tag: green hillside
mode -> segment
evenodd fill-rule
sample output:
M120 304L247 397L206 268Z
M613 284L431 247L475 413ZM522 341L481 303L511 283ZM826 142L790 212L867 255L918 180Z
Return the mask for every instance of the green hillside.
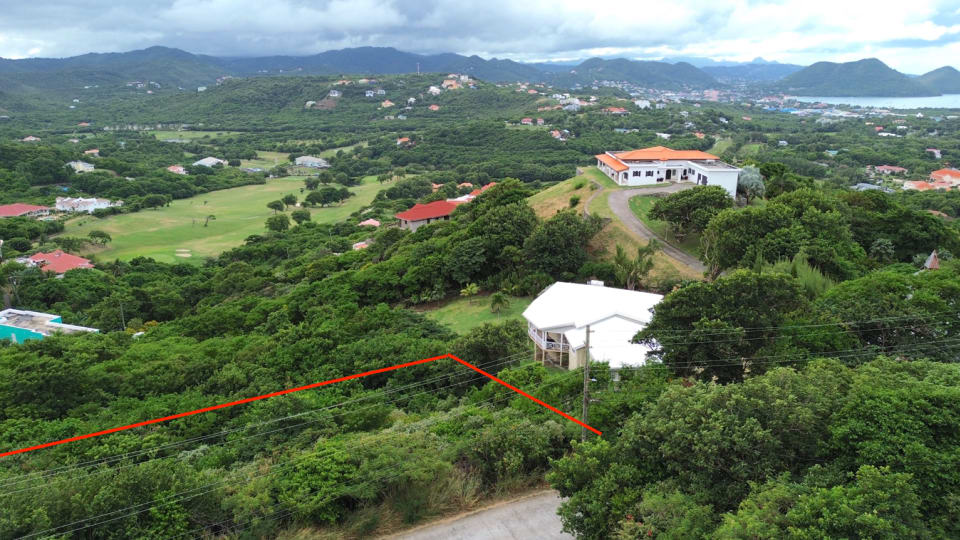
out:
M926 73L917 79L926 85L931 89L940 93L949 94L960 93L960 71L950 66L945 66Z
M878 96L882 97L903 96L931 96L940 94L922 83L892 69L879 60L872 58L846 63L818 62L786 77L777 85L781 90L800 95L823 96Z

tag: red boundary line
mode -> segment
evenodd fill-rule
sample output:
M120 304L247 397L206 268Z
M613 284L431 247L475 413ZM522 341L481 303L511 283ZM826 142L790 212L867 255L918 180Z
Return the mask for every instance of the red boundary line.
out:
M429 358L418 360L302 386L189 411L145 421L86 434L10 451L0 453L0 458L109 434L135 428L244 404L251 402L301 391L400 369L406 367L422 364L446 358L450 358L546 408L583 427L601 436L602 432L567 414L469 363L451 354L446 354Z

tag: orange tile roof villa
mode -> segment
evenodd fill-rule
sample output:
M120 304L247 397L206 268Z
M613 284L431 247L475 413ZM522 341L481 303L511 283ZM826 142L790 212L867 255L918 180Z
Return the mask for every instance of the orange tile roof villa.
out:
M676 150L660 146L617 152L607 152L596 155L597 167L608 176L620 185L628 186L651 185L659 183L694 182L700 185L719 185L727 190L731 197L735 197L737 182L741 169L720 161L717 156L698 150Z

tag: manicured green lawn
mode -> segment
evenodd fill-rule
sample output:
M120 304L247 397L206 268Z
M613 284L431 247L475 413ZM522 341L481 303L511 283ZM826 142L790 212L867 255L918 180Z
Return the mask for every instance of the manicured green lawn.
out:
M202 194L192 198L173 201L169 207L113 216L103 219L87 216L68 221L64 235L86 236L89 231L97 229L107 232L114 239L104 248L90 248L86 254L93 254L102 260L128 260L138 256L150 257L163 262L188 262L202 263L204 257L213 256L241 244L247 236L265 232L265 221L274 212L265 206L267 202L278 199L287 194L293 194L302 199L303 177L290 177L268 180L268 184L246 186ZM369 204L382 187L373 176L365 178L362 185L350 189L356 194L340 206L311 209L313 221L326 223L341 221L360 208ZM204 221L208 215L217 216L204 227Z
M458 333L464 333L485 323L494 323L511 319L520 319L522 313L531 302L532 298L519 298L508 296L509 306L498 315L490 311L490 296L477 296L472 298L457 298L440 307L423 311L426 316L448 326Z
M699 257L700 253L700 238L698 234L689 234L682 242L677 240L673 234L667 222L652 219L647 215L657 197L649 196L634 196L629 201L630 207L634 214L649 228L658 236L666 240L672 245L682 250L695 257Z

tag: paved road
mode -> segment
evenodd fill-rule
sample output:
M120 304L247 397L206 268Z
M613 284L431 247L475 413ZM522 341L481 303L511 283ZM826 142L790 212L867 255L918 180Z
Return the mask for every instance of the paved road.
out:
M486 540L519 539L571 540L575 537L562 532L562 524L556 512L561 500L555 492L551 490L535 493L521 498L503 502L465 515L449 519L388 537L392 539L425 540Z
M655 239L660 242L664 253L695 270L699 272L705 272L706 268L698 259L671 245L665 240L659 237L642 222L632 211L629 206L629 199L634 196L641 195L668 194L694 187L694 183L679 183L668 185L664 187L612 190L608 198L608 202L611 209L626 227L646 240Z

